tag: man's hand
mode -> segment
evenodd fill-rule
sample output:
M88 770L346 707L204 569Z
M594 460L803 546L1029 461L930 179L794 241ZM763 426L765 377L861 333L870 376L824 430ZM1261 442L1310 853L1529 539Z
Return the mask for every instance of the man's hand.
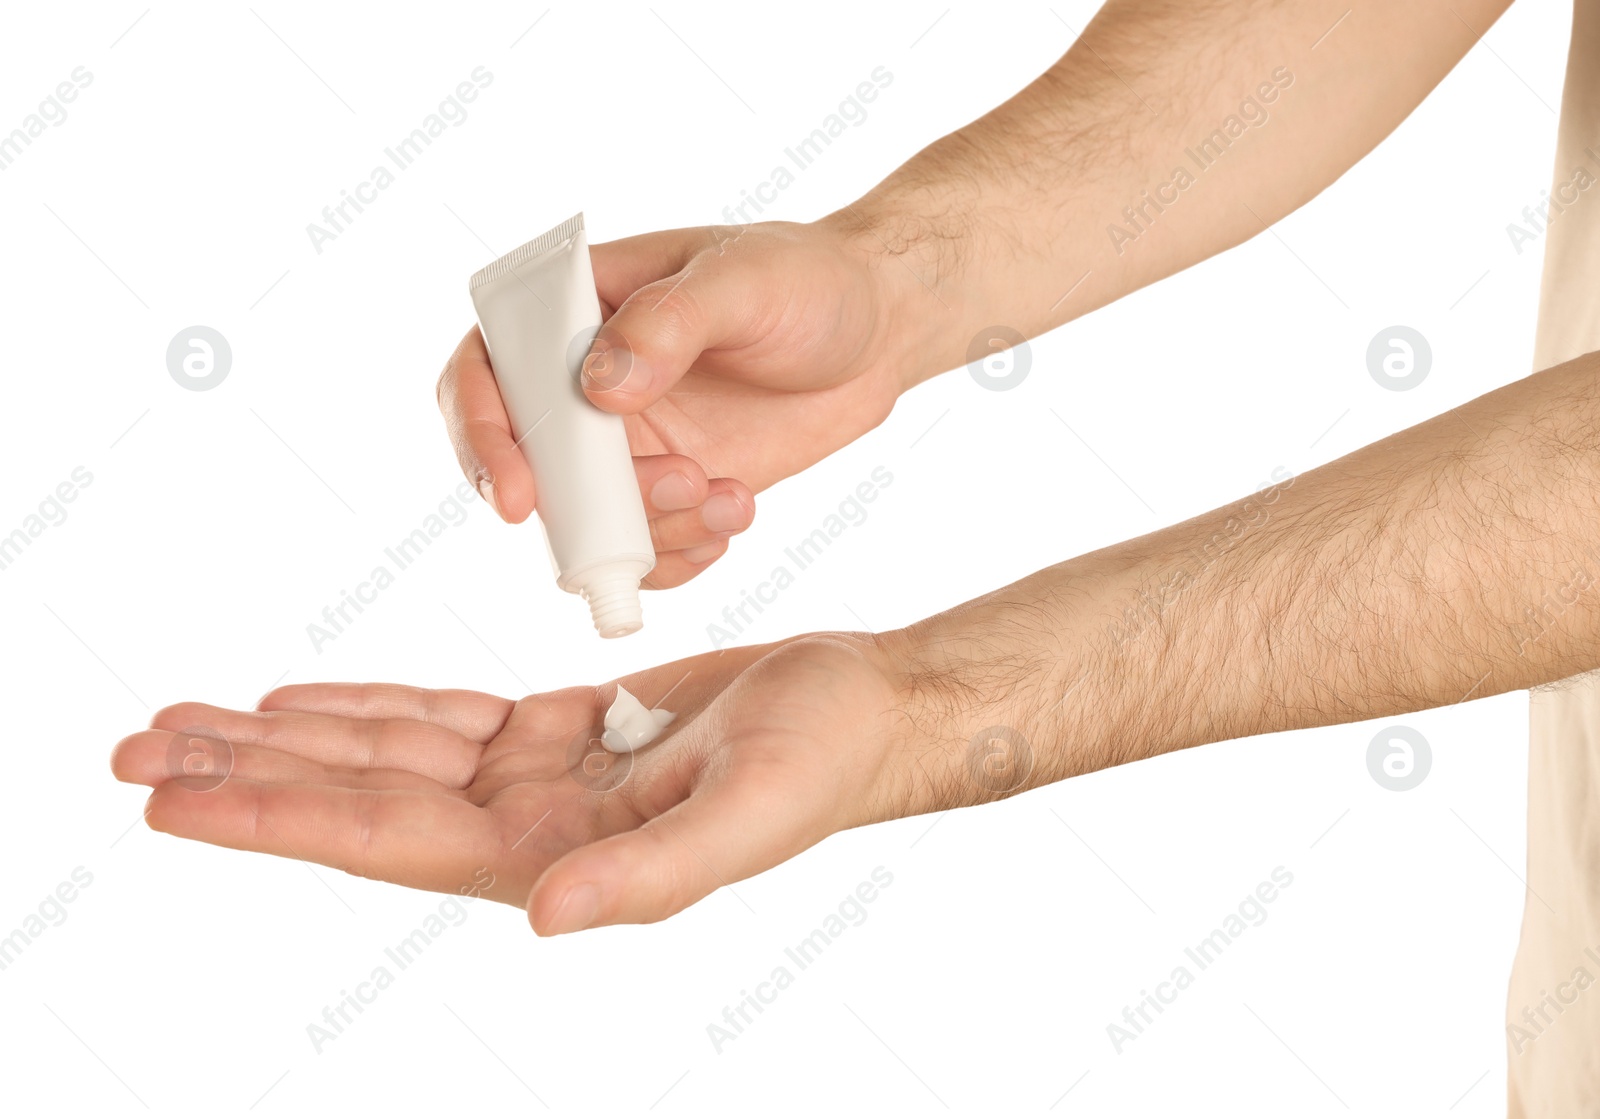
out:
M772 223L656 232L593 247L596 284L610 318L588 363L590 400L625 417L658 554L650 586L679 585L711 564L754 516L753 493L820 460L881 422L904 389L974 359L974 347L996 336L1032 337L1249 238L1318 194L1400 123L1508 5L1509 0L1430 0L1355 11L1334 0L1270 5L1231 0L1176 5L1148 0L1109 0L1061 60L1009 101L921 151L858 201L810 225ZM538 504L528 469L517 451L476 329L460 345L439 382L439 398L461 466L505 519L520 523Z
M593 741L614 687L570 689L513 702L479 694L351 684L297 685L271 692L254 713L181 703L115 748L112 768L121 779L155 786L146 811L153 828L226 846L303 858L368 876L450 893L468 889L527 908L539 933L665 918L723 885L779 864L833 832L865 823L980 802L1127 761L1221 739L1390 715L1557 681L1600 667L1600 604L1594 572L1600 540L1600 352L1523 379L1339 460L1181 524L1068 561L914 625L879 636L828 634L702 655L621 679L644 703L679 712L666 737L636 756L611 756Z
M666 737L635 755L611 755L594 740L616 688L571 688L514 702L471 691L429 691L392 685L314 684L277 688L250 713L185 702L157 713L152 727L119 742L111 763L119 779L154 786L145 814L153 829L229 847L297 858L417 888L478 895L527 908L531 924L543 936L605 924L660 921L725 885L773 867L835 831L913 810L898 733L892 661L871 637L817 634L781 643L699 656L626 677L619 682L647 703L677 712Z
M624 416L658 558L646 585L661 588L682 584L724 554L730 538L753 522L754 493L813 464L882 422L899 394L907 362L899 291L916 278L884 272L875 255L834 225L768 223L754 226L673 230L597 245L590 252L606 322L584 367L585 392L596 406ZM519 524L538 506L531 473L515 441L476 326L454 352L439 381L438 398L461 466L505 520Z

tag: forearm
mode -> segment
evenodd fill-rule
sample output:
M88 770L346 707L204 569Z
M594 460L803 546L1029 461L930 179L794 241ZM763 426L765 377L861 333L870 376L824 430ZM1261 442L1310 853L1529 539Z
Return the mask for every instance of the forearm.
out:
M906 378L911 383L964 363L973 333L1001 323L1031 337L1248 239L1315 196L1387 136L1435 86L1507 6L1510 0L1438 0L1352 9L1342 2L1278 3L1261 0L1109 0L1060 62L1005 104L919 153L861 200L824 220L859 237L903 300L905 320L917 324Z
M990 595L881 639L904 674L906 744L922 760L915 772L961 776L971 737L989 726L1011 727L1031 748L1031 786L1196 744L1274 731L1390 715L1547 683L1600 665L1600 356L1598 352L1537 374L1294 479L1185 523L1047 569ZM979 784L933 780L909 796L960 787L974 801L994 794Z

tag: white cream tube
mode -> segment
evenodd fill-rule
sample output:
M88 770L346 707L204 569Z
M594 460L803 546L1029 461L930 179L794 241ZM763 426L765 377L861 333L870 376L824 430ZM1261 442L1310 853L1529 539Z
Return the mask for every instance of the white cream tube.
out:
M536 505L560 589L583 596L601 638L622 637L642 628L639 582L655 565L655 555L622 418L596 409L583 394L579 369L602 322L581 213L487 266L471 278L470 289L495 376L512 428L534 477Z

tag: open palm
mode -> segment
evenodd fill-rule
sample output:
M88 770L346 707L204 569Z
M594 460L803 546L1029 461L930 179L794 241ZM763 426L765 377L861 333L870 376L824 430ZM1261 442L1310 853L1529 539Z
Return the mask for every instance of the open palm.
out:
M637 755L610 755L593 740L615 687L573 688L512 701L472 691L431 691L394 685L314 684L277 688L249 713L190 702L165 708L145 730L118 743L111 763L119 779L153 786L145 818L157 830L224 846L308 860L366 877L434 891L473 894L526 907L535 930L549 935L609 923L659 921L727 884L768 869L838 830L880 818L900 782L892 772L894 689L882 655L869 637L823 635L693 657L619 680L647 703L679 712L666 737Z

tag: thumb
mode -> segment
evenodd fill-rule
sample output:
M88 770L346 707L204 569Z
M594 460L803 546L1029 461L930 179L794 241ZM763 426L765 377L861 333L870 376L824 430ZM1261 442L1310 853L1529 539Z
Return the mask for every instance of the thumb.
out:
M706 351L730 344L743 344L750 319L750 283L733 278L729 269L693 260L682 271L636 289L601 328L582 367L583 388L590 401L602 410L626 415L643 411L667 393Z
M685 801L636 828L573 850L545 870L530 892L527 908L531 925L541 937L611 924L653 922L669 917L718 889L772 867L821 840L829 829L819 828L820 814L802 810L781 782L747 773L715 778L715 784L698 788Z

